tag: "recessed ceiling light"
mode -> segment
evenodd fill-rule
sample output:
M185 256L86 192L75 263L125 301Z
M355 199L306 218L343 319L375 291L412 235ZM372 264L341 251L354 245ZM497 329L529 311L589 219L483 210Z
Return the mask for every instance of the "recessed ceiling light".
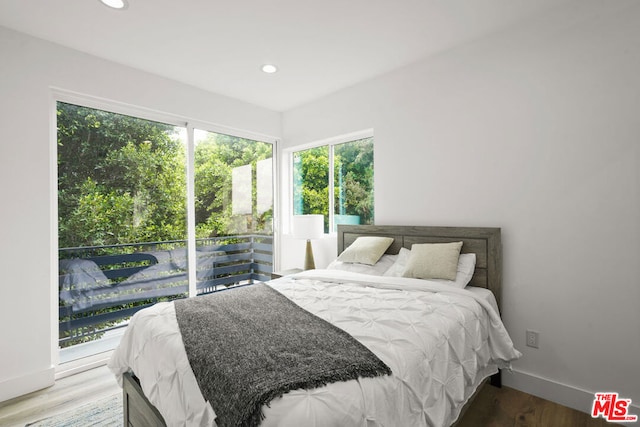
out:
M262 71L269 74L274 73L278 71L278 68L274 65L270 64L266 64L262 66Z
M127 5L126 0L100 0L103 4L111 8L118 9L125 9Z

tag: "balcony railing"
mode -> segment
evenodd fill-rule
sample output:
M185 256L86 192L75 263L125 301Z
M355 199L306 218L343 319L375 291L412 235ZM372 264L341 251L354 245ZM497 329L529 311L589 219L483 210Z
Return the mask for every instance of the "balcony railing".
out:
M141 309L162 301L168 301L188 296L188 270L186 242L181 240L91 247L65 248L59 250L59 347L67 347L78 343L95 340L107 331L125 326L128 318ZM268 235L238 235L196 240L196 288L199 295L270 279L273 255L273 238Z

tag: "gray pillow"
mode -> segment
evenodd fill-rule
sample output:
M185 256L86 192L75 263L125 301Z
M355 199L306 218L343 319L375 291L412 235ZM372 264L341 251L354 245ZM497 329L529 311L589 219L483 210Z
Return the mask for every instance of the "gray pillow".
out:
M360 236L336 259L339 261L349 263L357 263L370 265L374 265L382 256L394 240L392 237Z
M405 277L425 279L435 279L456 280L458 261L463 242L453 242L451 243L439 243L413 244L407 265L403 275Z

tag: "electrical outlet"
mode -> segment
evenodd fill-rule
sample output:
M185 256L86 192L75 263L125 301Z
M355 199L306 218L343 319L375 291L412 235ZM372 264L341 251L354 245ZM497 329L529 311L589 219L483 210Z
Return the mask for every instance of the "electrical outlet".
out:
M534 331L530 330L526 330L526 345L533 348L539 348L539 332Z

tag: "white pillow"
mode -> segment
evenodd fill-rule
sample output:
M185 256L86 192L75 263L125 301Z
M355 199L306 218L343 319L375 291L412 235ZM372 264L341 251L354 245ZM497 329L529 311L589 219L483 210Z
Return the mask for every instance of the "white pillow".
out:
M397 258L395 262L383 275L389 277L402 277L408 260L410 255L410 249L402 247L399 252Z
M337 260L342 262L374 265L382 256L395 239L391 237L365 236L360 236L347 248L340 254Z
M455 280L457 273L456 269L463 242L442 243L435 243L413 244L407 266L402 277L407 277L425 279L438 279Z
M464 288L472 279L475 269L476 257L475 253L467 253L463 254L460 254L458 261L456 279L455 281L439 279L430 279L431 281L460 288ZM401 248L395 263L384 273L384 276L391 277L402 277L411 252L408 248Z
M371 275L382 276L391 266L395 264L398 257L398 255L383 255L375 265L371 265L356 263L348 263L342 262L336 259L327 266L327 269L339 270Z

